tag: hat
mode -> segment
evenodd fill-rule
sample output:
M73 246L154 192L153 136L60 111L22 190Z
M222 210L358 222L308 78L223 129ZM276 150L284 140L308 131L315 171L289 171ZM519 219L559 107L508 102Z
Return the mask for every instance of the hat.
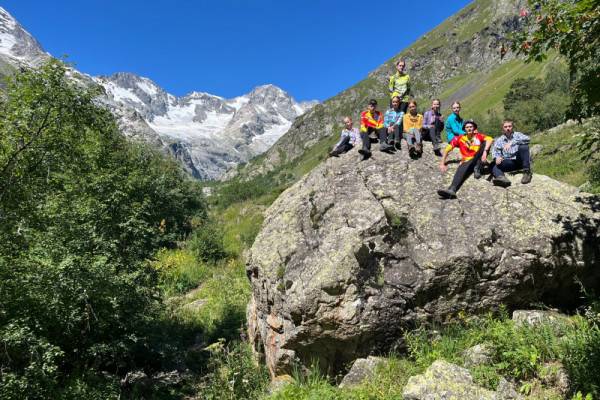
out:
M371 99L368 104L371 105L375 106L377 105L377 101L375 99Z
M464 128L467 124L472 124L476 130L478 126L477 126L476 122L472 119L467 119L469 120L464 121L463 126L463 130Z

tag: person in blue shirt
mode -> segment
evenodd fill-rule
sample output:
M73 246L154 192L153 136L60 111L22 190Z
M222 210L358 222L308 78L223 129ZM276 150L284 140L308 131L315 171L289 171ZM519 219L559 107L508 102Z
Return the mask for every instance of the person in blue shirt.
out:
M529 145L530 137L520 132L514 132L513 121L508 119L503 121L503 134L495 139L492 150L492 154L495 161L492 169L492 173L494 177L493 182L494 185L506 187L511 185L511 181L503 174L506 172L523 169L523 174L521 183L526 184L530 183L532 179Z
M401 98L398 96L394 96L391 102L393 107L386 111L384 118L384 128L386 129L388 136L388 141L390 144L394 144L396 149L401 150L401 144L402 124L404 112L401 109ZM391 136L391 140L389 139Z
M461 107L460 102L456 101L451 106L452 110L452 114L447 118L445 122L445 126L447 138L447 142L450 143L454 137L465 134L463 127L463 120L460 114Z

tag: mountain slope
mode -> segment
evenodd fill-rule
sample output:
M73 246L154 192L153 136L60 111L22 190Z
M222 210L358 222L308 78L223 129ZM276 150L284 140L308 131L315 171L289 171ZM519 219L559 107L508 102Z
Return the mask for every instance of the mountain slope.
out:
M447 116L451 101L460 100L463 106L462 116L484 115L490 110L500 111L502 107L501 101L512 81L519 77L543 75L544 64L525 64L509 51L502 59L500 53L501 46L509 47L507 36L524 23L519 17L519 10L526 5L523 0L476 0L418 40L412 45L370 73L365 79L348 89L318 105L295 121L289 132L280 138L271 149L242 167L228 172L224 177L231 178L238 176L244 180L281 169L297 169L302 159L313 159L316 151L322 159L325 148L335 142L341 128L342 116L351 115L356 119L370 97L380 100L381 108L387 107L387 79L394 70L394 62L400 58L406 59L413 87L412 91L422 110L426 109L431 98L438 97L442 100L443 113ZM310 163L316 165L314 159Z
M279 88L272 85L259 86L248 94L231 99L226 99L206 93L194 92L182 97L177 97L167 92L149 79L129 73L116 73L111 76L91 77L73 70L73 76L84 84L100 84L105 90L106 95L99 100L114 113L123 134L133 139L147 142L174 156L192 176L201 179L216 179L232 166L244 162L268 149L276 140L288 130L295 118L313 106L315 102L298 103L288 94ZM7 76L23 66L38 66L51 56L43 50L41 46L7 11L0 7L0 76Z

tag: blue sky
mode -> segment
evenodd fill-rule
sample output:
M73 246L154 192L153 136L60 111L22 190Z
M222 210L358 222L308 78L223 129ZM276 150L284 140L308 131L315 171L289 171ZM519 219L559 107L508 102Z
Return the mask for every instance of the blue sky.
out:
M404 1L304 0L291 1L279 0L188 0L119 0L60 1L3 0L1 5L10 13L54 56L67 55L80 71L94 75L109 75L116 72L131 72L150 78L170 93L181 95L194 91L203 91L229 98L246 93L257 85L272 83L281 87L299 100L317 99L325 100L362 79L371 71L469 3L465 0L415 2L408 4Z

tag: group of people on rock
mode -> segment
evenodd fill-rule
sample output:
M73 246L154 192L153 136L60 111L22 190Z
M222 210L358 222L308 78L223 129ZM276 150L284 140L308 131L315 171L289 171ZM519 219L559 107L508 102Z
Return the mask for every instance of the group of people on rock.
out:
M423 114L418 113L416 100L410 98L410 76L405 71L406 64L403 59L396 63L396 72L389 78L390 107L384 114L377 109L377 101L372 99L368 102L367 109L360 114L360 129L354 128L351 116L344 117L344 126L340 139L329 155L336 158L359 145L363 161L371 157L371 142L379 142L380 151L392 154L401 149L402 138L406 141L410 158L415 160L423 156L423 139L432 141L434 154L441 158L439 166L441 172L445 173L448 169L447 158L452 149L458 148L461 155L460 164L448 189L441 189L436 192L442 199L454 199L463 182L473 173L476 180L482 177L483 171L487 168L491 170L494 185L508 187L511 183L504 173L523 169L522 184L528 184L532 178L529 148L529 137L522 133L514 131L514 122L508 119L503 121L502 135L495 139L479 131L476 122L471 119L465 120L460 116L461 104L456 100L451 106L452 112L444 121L441 111L441 100L433 99L430 109ZM442 153L441 133L445 128L447 144ZM487 156L491 153L493 160L490 165Z

